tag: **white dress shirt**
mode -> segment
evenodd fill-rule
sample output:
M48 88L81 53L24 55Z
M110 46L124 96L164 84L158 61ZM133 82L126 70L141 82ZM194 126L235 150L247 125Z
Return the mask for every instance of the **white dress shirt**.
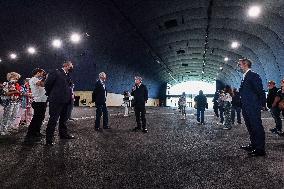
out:
M246 75L251 69L248 69L243 75L243 81Z

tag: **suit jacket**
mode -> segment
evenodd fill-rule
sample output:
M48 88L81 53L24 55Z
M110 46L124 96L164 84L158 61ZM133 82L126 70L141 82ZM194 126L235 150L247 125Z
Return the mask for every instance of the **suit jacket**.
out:
M195 102L196 100L197 106L196 108L201 109L203 109L208 108L207 99L205 95L204 94L200 95L201 94L197 95L194 99Z
M265 107L266 102L265 93L263 89L262 81L259 75L256 73L250 70L251 71L248 71L244 79L241 84L240 88L239 92L240 91L242 107L245 108L251 108L253 109L258 108Z
M277 91L279 90L275 87L273 88L268 90L267 103L267 107L270 109L271 108L275 98L277 95Z
M145 103L148 99L148 90L146 86L142 84L141 84L139 88L138 89L137 85L135 90L132 90L131 95L134 96L134 100L133 102L135 107L145 107Z
M96 105L101 105L105 104L106 100L107 92L106 88L104 88L102 82L99 80L97 80L96 84L95 82L95 87L92 94L92 101L95 102Z
M48 101L50 102L59 103L71 103L72 95L72 90L71 88L73 83L69 74L65 74L64 70L62 69L57 69L53 72L49 73L47 78L45 82L45 87L46 93L48 97Z
M232 96L232 102L231 103L233 107L241 107L241 100L240 93L239 92L235 92L234 96Z

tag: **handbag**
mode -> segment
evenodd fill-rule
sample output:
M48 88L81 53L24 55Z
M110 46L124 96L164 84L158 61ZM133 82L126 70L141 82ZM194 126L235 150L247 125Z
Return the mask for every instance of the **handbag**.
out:
M284 110L284 99L282 99L278 104L278 108L281 110Z

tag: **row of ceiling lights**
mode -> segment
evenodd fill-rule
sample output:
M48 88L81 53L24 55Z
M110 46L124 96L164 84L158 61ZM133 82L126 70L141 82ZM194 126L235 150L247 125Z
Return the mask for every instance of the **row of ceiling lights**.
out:
M251 6L248 11L248 16L253 18L257 18L260 15L261 11L261 7L259 6ZM70 36L70 41L75 44L80 42L81 40L81 35L77 33L72 33ZM51 44L55 48L61 48L63 43L61 39L54 39ZM33 55L37 53L37 51L35 47L31 46L27 48L27 53L30 53L28 54ZM231 43L231 47L232 49L236 49L240 47L240 43L238 41L234 41ZM13 52L12 51L9 55L9 58L13 60L16 60L18 57L17 53ZM228 62L229 58L225 56L224 61L227 62ZM224 69L222 68L224 67L220 67L220 70ZM2 60L0 57L0 62L2 62ZM202 74L204 74L204 71L202 71ZM88 36L87 32L86 35Z
M81 40L82 39L82 35L77 33L72 33L69 38L70 42L74 44L78 44ZM51 42L52 47L55 47L53 48L58 49L62 47L63 46L63 42L62 40L58 38L54 38ZM27 48L26 52L31 55L33 55L37 53L37 49L33 46L31 46ZM12 60L16 60L18 58L18 54L16 52L13 52L9 53L8 57ZM0 62L2 62L2 60L0 57ZM90 36L87 33L85 34L88 36Z
M247 13L249 17L253 18L257 18L260 14L261 12L261 8L262 7L258 6L254 5L256 6L252 6L249 8ZM237 49L242 45L237 41L232 41L231 45L229 46L233 49ZM228 62L229 60L228 56L227 58L226 56L224 59L224 62ZM224 67L220 66L220 70L223 70L223 68ZM205 73L203 69L202 71L202 76ZM217 77L219 74L220 73L217 73ZM216 80L217 78L215 77L214 79ZM170 76L172 77L171 74Z
M261 6L257 5L253 5L255 6L252 6L248 9L247 14L248 16L252 18L256 18L259 17L259 16L261 12ZM237 41L232 41L230 47L233 49L237 49L242 45ZM224 59L225 62L228 62L229 60L228 56L227 58L226 56ZM223 68L221 65L220 70L223 70ZM203 74L206 72L202 71L202 75ZM217 76L219 75L217 72Z

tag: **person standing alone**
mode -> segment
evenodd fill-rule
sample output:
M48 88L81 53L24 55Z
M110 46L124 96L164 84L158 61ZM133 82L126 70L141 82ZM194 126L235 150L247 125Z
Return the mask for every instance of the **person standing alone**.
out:
M243 117L248 131L250 136L250 144L245 146L241 146L241 149L245 150L249 152L248 154L252 156L266 156L265 147L265 134L261 118L261 109L265 107L266 103L265 94L263 88L262 81L259 75L251 70L252 62L248 59L240 59L238 64L240 68L243 72L243 77L240 88L240 92L242 108Z
M99 75L99 79L97 81L95 85L95 89L93 90L92 97L92 101L95 102L96 110L95 131L100 131L100 123L101 117L103 114L103 128L106 129L110 129L110 127L108 125L108 112L106 104L106 100L107 92L106 88L105 83L107 77L105 73L103 72L102 71Z
M132 89L131 95L134 96L134 109L136 118L137 126L132 130L135 131L141 130L141 121L139 120L142 120L142 132L147 133L148 131L146 127L146 120L145 116L146 112L145 105L147 103L148 97L148 92L147 87L143 84L142 83L142 78L137 76L135 78L135 84Z
M196 104L197 114L197 122L200 124L204 124L204 114L205 108L209 108L207 106L207 99L205 95L204 95L202 90L200 90L198 95L194 98L194 100L197 105Z

